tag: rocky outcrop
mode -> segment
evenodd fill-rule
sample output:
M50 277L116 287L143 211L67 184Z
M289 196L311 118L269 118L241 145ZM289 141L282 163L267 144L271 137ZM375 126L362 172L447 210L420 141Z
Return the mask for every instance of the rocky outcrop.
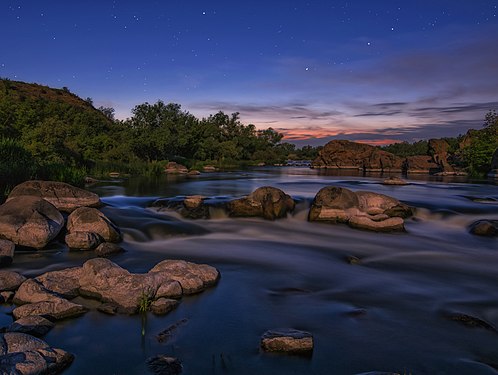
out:
M469 230L471 234L482 236L493 237L498 236L498 220L478 220L470 225Z
M61 372L72 363L74 356L60 349L52 348L45 342L35 337L22 333L9 332L9 333L0 334L0 369L1 374L31 375L38 374L57 374Z
M41 198L49 202L59 210L65 212L71 212L80 207L97 207L101 205L101 203L98 195L62 182L48 181L35 181L27 181L16 186L8 196L7 201L8 201L17 197L32 197Z
M72 212L69 216L67 222L67 229L70 235L71 235L77 232L87 232L94 233L101 237L105 242L120 242L122 239L120 231L104 214L95 208L81 207Z
M401 172L402 169L403 159L390 153L373 146L342 140L333 140L325 145L319 153L318 157L312 162L312 168L358 169L365 171L396 172Z
M281 190L273 187L265 186L267 187L260 187L246 197L231 201L227 205L227 210L230 217L262 217L269 220L273 220L286 217L288 213L292 212L295 207L295 201Z
M432 157L433 161L437 164L440 169L440 172L451 173L455 172L455 170L448 161L450 145L443 139L430 139L428 143L429 153Z
M315 197L309 212L309 221L322 221L334 223L345 223L352 227L380 232L389 231L404 231L404 220L402 219L412 215L412 210L407 206L395 199L386 195L363 191L355 192L339 187L329 186L321 189Z
M170 174L187 174L188 172L188 168L183 165L179 164L175 162L169 162L164 169L165 173Z
M419 155L415 156L410 156L405 159L403 163L403 173L411 174L424 173L422 174L436 173L441 171L439 165L434 162L431 156L425 155Z
M271 352L280 352L292 354L303 354L312 353L314 344L313 341L313 336L308 332L291 329L281 329L277 330L271 330L264 333L261 340L261 347L264 351Z
M0 267L7 266L11 264L14 256L15 245L12 241L1 239L0 240Z
M17 245L31 247L38 249L45 247L48 243L58 235L64 224L64 219L60 212L49 202L38 197L32 196L18 196L9 199L7 202L0 206L0 236L11 241Z

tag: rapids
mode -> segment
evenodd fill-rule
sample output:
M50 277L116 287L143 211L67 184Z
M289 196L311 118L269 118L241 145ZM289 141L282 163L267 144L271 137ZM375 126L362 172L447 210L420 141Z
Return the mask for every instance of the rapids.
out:
M146 359L159 353L179 358L183 363L185 374L356 374L373 371L396 372L402 374L498 374L498 312L498 239L477 237L468 233L467 226L478 219L498 218L498 188L495 184L422 177L409 180L407 186L384 186L380 177L338 176L304 168L262 168L249 171L206 174L193 178L165 176L157 179L136 179L104 182L89 188L101 196L106 205L103 212L123 229L125 252L110 259L132 272L145 272L162 259L175 258L213 265L221 271L221 279L218 285L198 295L185 297L177 309L165 316L108 316L96 311L58 324L44 339L51 345L76 354L76 360L64 374L147 374ZM307 222L307 212L311 201L319 189L328 185L335 185L354 190L367 190L389 195L417 208L415 216L406 221L406 233L386 234L355 230L346 226ZM199 194L221 200L238 197L266 185L278 187L298 201L294 215L274 222L257 219L229 219L220 211L210 220L185 220L173 212L157 212L148 206L157 198ZM61 245L45 251L17 253L11 269L33 277L47 271L81 264L93 256L92 252L70 252ZM258 349L261 335L271 328L294 328L311 332L316 342L312 357L265 354ZM181 321L167 341L159 342L156 337L161 331ZM11 306L1 305L0 327L10 323ZM480 319L466 322L451 319L457 313ZM491 326L469 325L480 321Z

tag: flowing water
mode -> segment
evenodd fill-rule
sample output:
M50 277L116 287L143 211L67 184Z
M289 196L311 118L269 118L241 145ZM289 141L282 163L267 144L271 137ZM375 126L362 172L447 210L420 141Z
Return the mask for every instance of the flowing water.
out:
M179 307L165 316L148 315L145 321L139 316L108 316L93 310L81 317L59 323L45 338L48 343L76 354L76 359L65 374L147 374L146 359L159 353L179 358L183 363L185 374L355 374L372 371L387 371L405 374L498 374L498 298L498 239L473 236L466 229L475 219L498 218L498 187L491 183L466 183L456 180L409 179L407 186L383 186L379 177L330 176L319 171L302 168L265 168L244 172L204 174L197 178L167 177L156 179L135 179L100 184L90 188L102 196L106 206L103 210L124 232L126 252L110 259L132 272L145 272L161 260L171 258L207 263L218 268L222 276L218 285L198 295L184 297ZM406 233L386 234L356 230L343 225L306 222L309 205L317 191L329 184L356 190L369 190L389 195L418 208L415 217L406 221ZM299 201L295 213L287 218L272 222L261 219L230 219L218 211L211 220L186 220L171 212L158 212L147 207L157 198L198 194L223 200L244 195L265 184L278 187ZM315 343L313 354L309 357L266 354L259 349L260 337L267 329L293 328L312 332ZM69 252L63 248L55 247L49 251L18 254L11 268L29 276L82 263L93 256L92 252ZM179 323L167 341L159 342L155 336L175 323ZM10 323L10 306L3 305L0 326Z

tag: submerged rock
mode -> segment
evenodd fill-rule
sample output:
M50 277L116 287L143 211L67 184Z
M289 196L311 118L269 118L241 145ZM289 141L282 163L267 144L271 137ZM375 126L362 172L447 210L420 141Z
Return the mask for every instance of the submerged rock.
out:
M469 228L470 233L475 235L493 237L498 236L498 220L480 220L471 224Z
M157 375L179 375L182 371L182 366L180 361L176 358L170 357L163 355L159 355L147 359L146 363L148 367L151 372Z
M15 246L13 242L8 240L0 239L0 267L7 266L11 264L14 256Z
M49 202L61 211L67 212L71 212L80 207L97 207L101 205L99 197L97 194L84 190L62 182L33 180L24 182L18 185L12 190L7 199L7 202L17 197L30 197L41 198Z
M279 329L277 330L271 330L264 333L261 340L261 347L264 351L271 352L282 352L292 354L305 354L313 352L313 336L308 332L291 329Z
M383 181L382 184L385 185L394 185L401 186L409 184L404 180L398 177L392 176Z
M177 307L179 303L177 300L162 297L152 302L150 307L152 312L155 314L159 315L163 315L168 313Z
M295 207L295 201L281 190L270 186L265 186L257 189L246 197L230 201L227 206L229 216L234 217L262 217L269 220L273 220L286 217L288 213L292 212Z
M0 374L30 375L39 374L56 374L61 372L72 363L74 356L60 349L51 348L47 343L35 337L23 333L12 332L8 333L0 334L0 340L3 344L0 347Z
M68 218L67 227L69 234L72 234L76 232L89 232L97 234L107 242L120 242L122 239L120 231L104 214L95 208L81 207L71 213Z
M29 196L23 197L19 196L10 199L0 207L0 236L11 241L17 245L40 249L44 247L53 239L58 235L64 224L64 219L61 214L52 204L45 200L37 197Z
M321 189L317 194L311 206L309 214L309 221L322 221L336 223L345 223L355 228L377 231L404 231L404 218L411 216L412 212L411 208L395 199L386 195L365 191L354 192L340 187L329 186Z

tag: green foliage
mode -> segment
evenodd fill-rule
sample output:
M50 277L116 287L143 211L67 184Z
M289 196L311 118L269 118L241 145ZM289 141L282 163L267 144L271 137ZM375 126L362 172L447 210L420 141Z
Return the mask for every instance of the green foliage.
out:
M396 143L381 147L383 150L391 153L397 156L401 157L405 157L419 155L428 155L428 141L423 140L412 143L404 142Z
M143 290L140 297L139 296L138 305L138 311L143 314L150 310L150 307L153 301L154 295L153 291L150 289L146 289L144 290Z

